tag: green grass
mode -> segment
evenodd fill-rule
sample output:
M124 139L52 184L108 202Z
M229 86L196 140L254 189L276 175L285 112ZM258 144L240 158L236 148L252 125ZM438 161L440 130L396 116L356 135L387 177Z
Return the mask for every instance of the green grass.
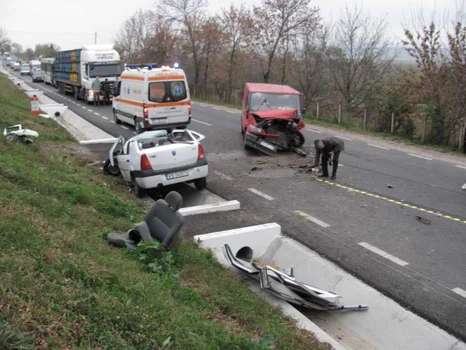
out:
M294 323L247 289L244 282L237 276L217 263L210 252L200 250L190 239L166 254L146 246L155 253L148 259L141 250L134 253L110 247L104 237L111 231L123 232L141 220L145 211L145 204L126 191L119 179L104 176L97 168L84 166L90 161L79 157L79 147L66 132L50 120L40 119L29 112L29 100L0 74L0 127L20 123L39 132L38 142L28 145L0 140L0 349L252 349L327 349L328 345L319 343L311 334L297 328Z

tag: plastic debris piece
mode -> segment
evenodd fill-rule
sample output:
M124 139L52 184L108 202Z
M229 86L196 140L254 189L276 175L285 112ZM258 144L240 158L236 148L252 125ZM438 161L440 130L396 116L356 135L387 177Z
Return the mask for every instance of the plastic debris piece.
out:
M430 225L432 223L431 220L424 218L420 216L416 216L416 220L426 225Z

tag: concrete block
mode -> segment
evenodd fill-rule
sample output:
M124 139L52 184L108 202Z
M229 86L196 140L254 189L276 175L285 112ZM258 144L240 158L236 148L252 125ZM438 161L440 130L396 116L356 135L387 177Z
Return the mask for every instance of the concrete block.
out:
M281 234L281 226L276 223L269 223L260 225L252 226L231 230L217 232L201 235L194 236L194 241L196 242L200 241L200 247L207 249L212 249L215 254L219 257L220 262L228 266L221 252L221 246L225 244L229 245L234 255L243 247L247 246L253 249L253 259L260 257L265 252L267 248L274 239Z
M35 95L39 98L43 95L43 91L42 91L38 89L26 89L25 91L26 95L30 98L34 96Z
M214 204L208 204L182 208L178 211L184 216L197 215L210 213L227 211L234 210L240 210L240 202L236 200L232 200L234 201L230 201Z
M66 111L68 110L68 106L67 106L63 104L56 103L54 104L45 104L39 105L40 110L47 114L51 117L58 117L63 116Z

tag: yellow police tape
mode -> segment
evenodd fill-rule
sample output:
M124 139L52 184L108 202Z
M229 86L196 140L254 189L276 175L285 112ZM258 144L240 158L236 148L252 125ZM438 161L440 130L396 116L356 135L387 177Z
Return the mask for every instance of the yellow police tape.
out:
M340 188L368 196L386 201L423 212L435 215L439 217L466 224L466 220L461 219L453 217L449 215L444 214L423 208L418 207L416 206L392 199L375 194L369 192L356 189L336 183L327 180L317 179L317 181Z

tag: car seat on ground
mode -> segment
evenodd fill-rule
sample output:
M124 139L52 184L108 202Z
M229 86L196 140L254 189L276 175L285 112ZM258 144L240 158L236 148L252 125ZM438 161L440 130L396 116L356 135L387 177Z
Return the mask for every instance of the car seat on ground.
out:
M180 232L184 222L184 218L178 211L182 205L182 197L177 191L170 191L164 199L158 199L144 217L143 221L122 235L113 232L108 234L107 238L110 243L118 247L126 247L133 250L140 242L160 242L168 249L172 244Z

